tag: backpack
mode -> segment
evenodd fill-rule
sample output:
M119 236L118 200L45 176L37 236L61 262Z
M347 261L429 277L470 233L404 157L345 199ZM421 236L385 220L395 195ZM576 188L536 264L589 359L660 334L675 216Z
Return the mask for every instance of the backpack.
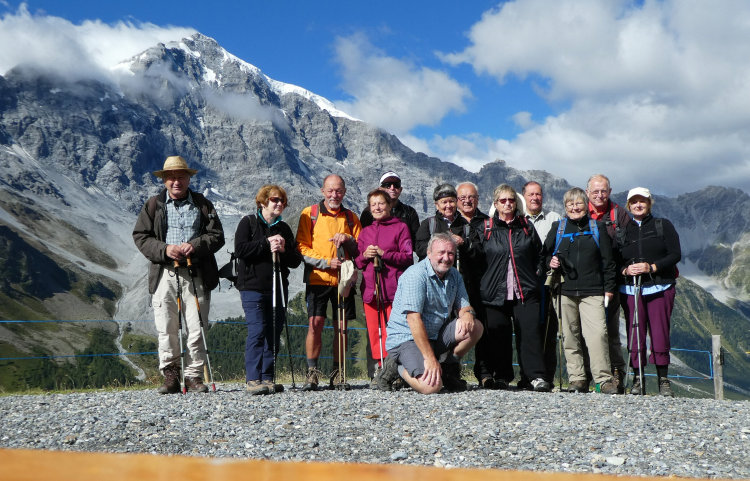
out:
M491 233L493 225L493 217L484 220L484 229L483 233L484 233L485 240L489 240ZM521 221L524 232L528 237L529 234L528 223L525 217L519 217Z
M148 199L146 205L146 209L147 213L152 221L154 219L157 202L157 196L153 196ZM209 213L208 209L208 205L202 202L201 211L206 217L210 218L212 217ZM193 196L203 196L200 194L195 192L191 192Z
M654 218L654 225L656 233L658 238L664 239L663 218ZM618 228L616 232L616 238L617 246L625 246L625 230Z
M558 228L556 233L555 246L552 255L555 256L558 251L563 238L569 238L571 243L573 243L575 238L584 235L591 235L599 248L600 243L600 237L597 222L596 220L589 218L589 230L569 234L565 234L565 230L568 218L564 216L559 222Z
M431 216L433 217L428 218L430 236L432 236L434 233L436 226L436 220L435 216ZM464 236L463 234L464 239L468 239L470 234L471 225L468 223L464 225L463 232Z
M319 215L319 204L312 204L310 209L311 229L311 235L313 231ZM348 209L341 207L344 213L346 218L346 222L349 228L349 232L353 234L355 224L352 212Z
M239 258L235 256L234 252L230 252L230 261L228 262L219 269L219 277L230 281L231 285L235 285L237 281L239 269ZM250 223L251 231L252 232L254 227L257 227L257 217L254 215L246 215Z

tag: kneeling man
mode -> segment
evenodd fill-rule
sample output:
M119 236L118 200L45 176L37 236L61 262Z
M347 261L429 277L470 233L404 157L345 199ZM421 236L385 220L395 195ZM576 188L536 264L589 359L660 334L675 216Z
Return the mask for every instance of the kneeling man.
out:
M466 382L461 379L459 361L478 341L482 334L483 328L470 304L461 275L453 266L455 260L457 245L450 233L437 233L430 238L425 259L407 269L399 279L387 330L386 346L388 353L378 379L378 388L389 391L399 375L417 392L427 394L439 392L443 386L450 392L466 391Z

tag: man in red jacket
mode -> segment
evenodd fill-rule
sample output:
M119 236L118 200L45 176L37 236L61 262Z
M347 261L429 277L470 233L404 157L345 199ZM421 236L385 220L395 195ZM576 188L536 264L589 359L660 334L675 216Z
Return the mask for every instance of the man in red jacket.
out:
M588 214L591 219L603 221L607 228L607 232L613 242L613 248L617 248L615 242L616 232L630 222L630 217L625 209L610 200L610 195L612 191L609 180L604 174L596 174L591 176L588 181L586 193L589 199ZM614 297L610 300L606 309L609 352L612 372L619 394L624 394L624 376L626 367L622 352L622 347L619 332L619 324L620 307L619 292L615 290Z

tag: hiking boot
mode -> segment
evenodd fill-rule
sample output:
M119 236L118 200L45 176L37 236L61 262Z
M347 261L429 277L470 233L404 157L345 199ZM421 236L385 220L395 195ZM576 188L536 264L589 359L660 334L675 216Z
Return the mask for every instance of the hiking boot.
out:
M269 390L268 386L264 384L259 380L250 380L252 381L247 381L246 386L246 391L251 395L262 395L269 394Z
M618 388L616 385L614 380L610 380L602 383L597 384L596 391L605 394L618 394Z
M584 380L570 381L567 391L570 393L589 393L589 387L588 383Z
M636 375L635 375L633 379L633 383L630 392L631 395L645 395L646 393L645 385L644 385L642 390L641 388L640 377Z
M160 394L171 394L180 392L180 368L176 365L173 364L168 366L163 369L164 381L163 385L156 390Z
M671 382L666 378L659 378L659 393L661 396L674 397L674 393L671 388Z
M480 380L479 384L479 388L484 389L494 390L498 389L494 379L491 377L485 377Z
M533 379L530 384L531 384L535 392L551 392L552 388L552 384L549 382L541 378Z
M461 378L461 367L460 363L454 362L446 363L441 364L443 385L448 392L463 392L467 390L467 382Z
M523 377L517 382L516 386L517 390L522 390L531 391L535 390L531 382L528 378L524 377Z
M318 387L319 383L319 377L323 374L315 367L308 367L308 369L305 382L302 388L303 391L316 391Z
M348 390L352 387L345 381L343 373L337 368L334 368L330 376L329 385L330 389L343 390Z
M399 375L393 382L391 385L391 390L396 391L397 391L405 387L405 382L403 378Z
M625 381L624 383L625 373L619 368L613 368L613 381L617 389L617 394L625 394Z
M400 378L398 371L398 365L392 356L386 356L383 362L382 368L375 373L374 381L378 389L384 391L396 390L394 388L395 381Z
M381 365L377 365L374 370L373 372L373 376L370 381L369 388L372 390L378 390L378 379L380 378L383 367Z
M202 378L198 376L194 377L185 377L185 384L187 391L204 393L208 392L209 388L202 382Z
M275 383L271 380L264 380L260 383L268 388L269 393L279 393L284 391L284 385Z
M500 390L506 390L509 388L509 384L505 379L499 378L494 378L495 388L495 389Z

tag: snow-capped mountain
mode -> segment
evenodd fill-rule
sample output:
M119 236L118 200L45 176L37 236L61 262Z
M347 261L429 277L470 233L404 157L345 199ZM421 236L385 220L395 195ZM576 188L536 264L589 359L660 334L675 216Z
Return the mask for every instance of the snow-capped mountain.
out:
M295 228L301 208L319 200L322 180L329 173L340 173L348 183L345 205L360 213L367 195L384 171L395 170L404 180L403 201L415 207L422 217L433 214L432 190L440 182L474 181L479 187L482 206L489 206L492 189L503 181L520 188L526 180L537 180L545 187L545 205L560 212L562 195L571 185L543 171L519 171L498 160L476 173L408 149L394 136L338 110L330 101L302 88L269 78L258 68L228 53L212 39L199 34L173 43L159 44L119 64L112 70L112 80L66 80L38 66L18 66L0 78L0 213L7 252L4 296L12 300L15 311L60 318L100 316L118 320L152 318L145 286L146 262L132 243L131 231L137 213L146 198L160 190L159 179L153 176L168 155L182 155L198 172L190 186L206 195L217 205L228 240L218 259L223 262L232 248L235 227L242 215L255 211L254 196L260 185L272 182L286 187L291 203L284 217ZM681 235L686 263L681 271L742 312L750 296L747 272L750 223L750 197L741 190L709 187L674 198L656 197L655 214L672 219ZM34 267L34 258L45 257L68 273L68 283L55 278L48 297L24 288L40 280L21 265ZM225 285L213 298L211 319L242 314L238 295ZM28 262L15 258L9 246L24 246ZM34 299L36 308L30 310L24 296ZM301 288L300 273L293 284Z

